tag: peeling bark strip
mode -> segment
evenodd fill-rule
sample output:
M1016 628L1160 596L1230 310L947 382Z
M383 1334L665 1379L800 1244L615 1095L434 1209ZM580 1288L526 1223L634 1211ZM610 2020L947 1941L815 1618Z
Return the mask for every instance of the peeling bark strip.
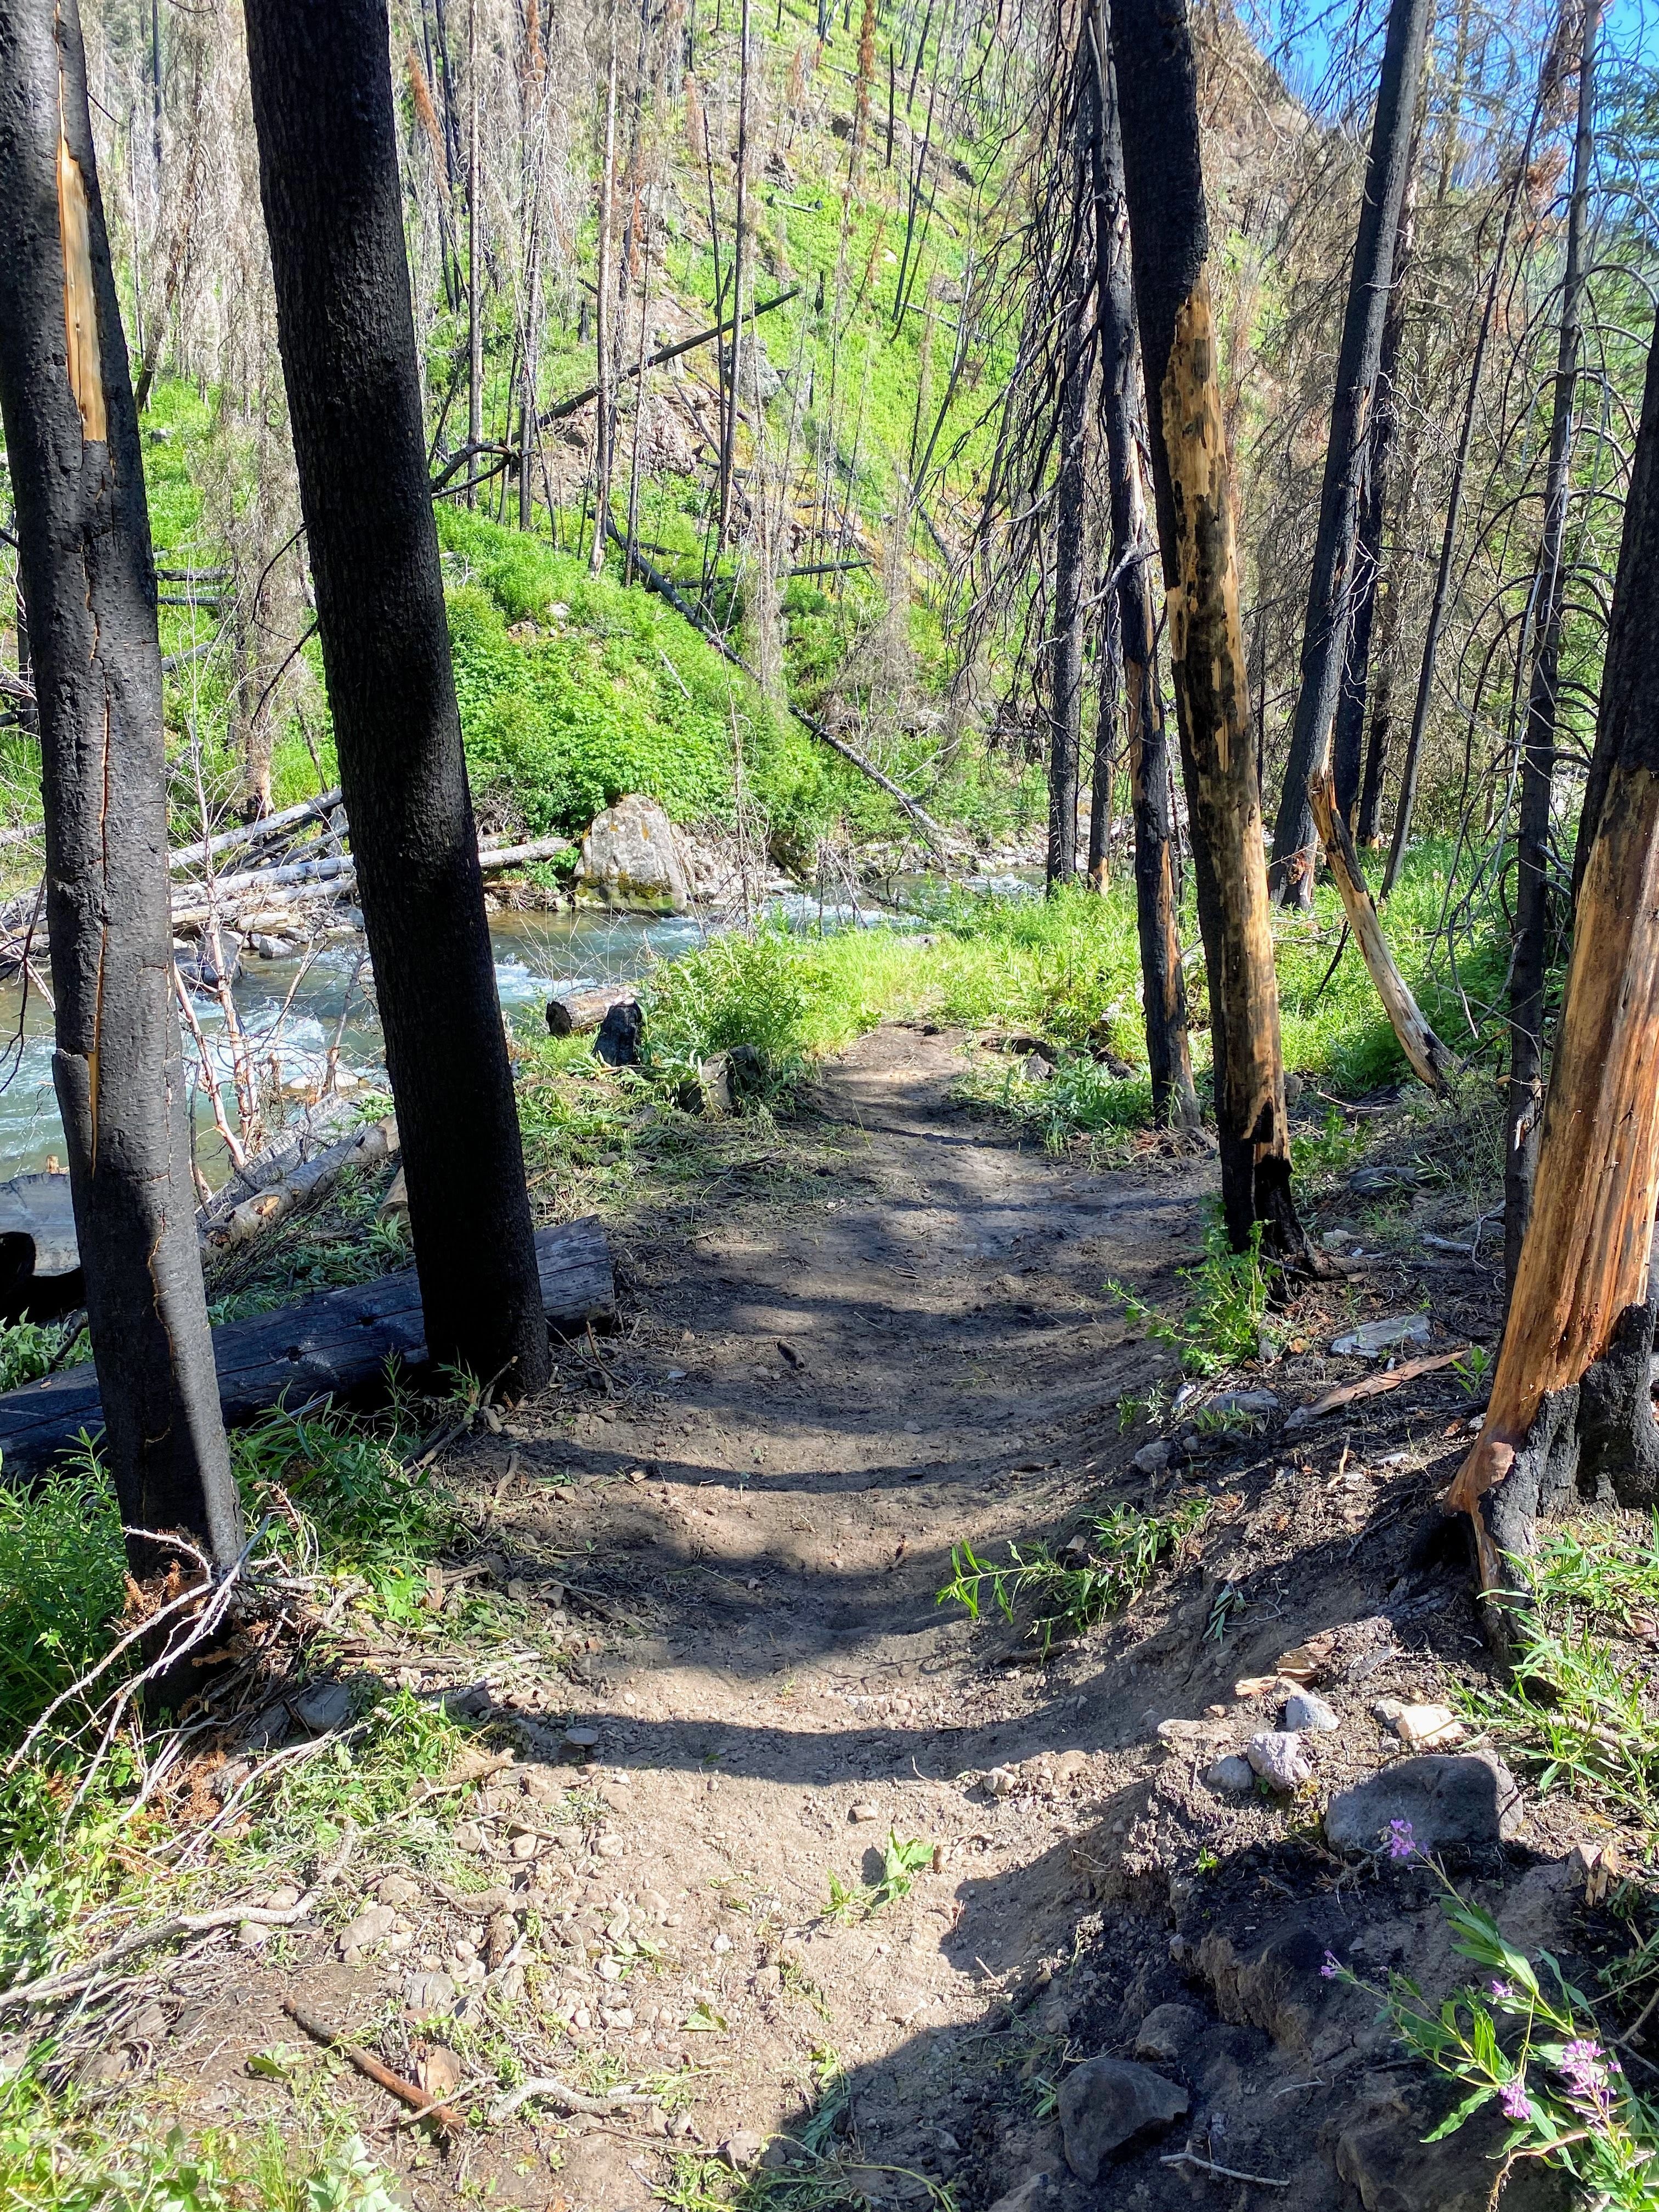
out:
M64 270L64 303L69 379L82 421L87 442L107 443L107 422L100 362L90 237L91 220L82 170L60 134L58 154L58 216Z
M1337 806L1334 776L1328 764L1310 789L1312 814L1356 942L1382 1004L1412 1068L1433 1091L1443 1097L1461 1064L1431 1029L1394 959L1364 879L1350 831Z
M385 0L246 0L245 11L264 211L270 239L282 355L341 775L400 1133L427 1335L434 1358L489 1376L511 1365L514 1391L538 1389L550 1371L520 1139L495 985L450 653L431 499L402 218Z
M1482 1588L1503 1587L1506 1558L1529 1551L1534 1516L1576 1485L1593 1495L1606 1483L1625 1504L1650 1503L1659 1492L1659 1443L1648 1386L1653 1333L1649 1256L1659 1182L1659 635L1648 605L1659 563L1659 346L1650 355L1610 621L1595 750L1602 772L1601 795L1588 848L1554 1064L1546 1102L1535 1190L1484 1429L1447 1493L1447 1506L1472 1516Z
M63 1115L94 1362L106 1420L106 1450L124 1519L133 1526L190 1531L225 1562L240 1549L240 1514L220 1414L194 1225L183 1070L172 993L161 700L155 580L138 430L98 184L76 1L0 0L0 199L8 228L0 258L0 407L17 501L20 568L40 705L51 961L56 1008L55 1082Z
M1173 671L1210 1000L1224 1208L1230 1240L1242 1250L1259 1221L1265 1248L1304 1268L1316 1267L1291 1201L1277 990L1269 922L1261 812L1240 620L1231 467L1221 408L1207 270L1209 243L1200 157L1194 57L1186 0L1113 0L1111 29L1159 535L1166 584Z

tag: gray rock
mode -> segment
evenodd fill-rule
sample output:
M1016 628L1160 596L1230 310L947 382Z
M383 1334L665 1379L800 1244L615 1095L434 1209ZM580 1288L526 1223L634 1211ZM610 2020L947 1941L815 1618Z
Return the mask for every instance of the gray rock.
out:
M1143 2019L1136 2033L1135 2058L1168 2063L1176 2061L1201 2027L1200 2015L1193 2008L1171 2002L1158 2006Z
M1027 2175L996 2201L989 2212L1039 2212L1057 2192L1057 2186L1052 2176L1045 2168Z
M341 1931L337 1940L341 1956L349 1958L354 1954L384 1942L392 1934L398 1915L388 1905L375 1905L361 1910Z
M673 829L663 808L654 800L637 794L626 796L596 817L583 837L576 885L613 909L659 914L684 912L690 902L690 880Z
M1340 1725L1338 1717L1329 1705L1314 1691L1301 1687L1286 1699L1282 1717L1282 1726L1287 1731L1335 1732Z
M755 2165L761 2159L767 2140L757 2132L743 2130L728 2136L720 2146L720 2155L734 2171L739 2171Z
M1055 1072L1054 1066L1039 1053L1031 1053L1023 1063L1019 1071L1023 1079L1029 1083L1042 1083L1052 1079Z
M1353 2189L1364 2212L1488 2212L1507 2125L1491 2106L1452 2135L1436 2142L1423 2141L1440 2113L1428 2109L1406 2116L1360 2120L1348 2125L1335 2139L1337 2176ZM1501 2198L1505 2212L1564 2212L1578 2199L1566 2175L1544 2168L1540 2160L1518 2160Z
M1164 1473L1168 1468L1173 1456L1173 1447L1168 1440L1161 1437L1154 1439L1144 1445L1134 1454L1132 1463L1139 1472L1151 1475Z
M453 2009L457 1994L456 1984L449 1974L440 1970L419 1972L411 1977L406 1986L405 2004L410 2016L418 2020L448 2015Z
M1414 1843L1421 1851L1489 1850L1515 1834L1522 1817L1521 1795L1508 1769L1492 1753L1476 1752L1461 1755L1427 1754L1401 1760L1332 1799L1325 1816L1326 1838L1334 1850L1371 1851L1385 1846L1394 1820L1409 1822Z
M343 1725L350 1717L354 1698L349 1685L333 1681L314 1682L291 1702L291 1709L301 1724L315 1734L322 1734Z
M1208 1768L1202 1778L1206 1786L1218 1794L1241 1796L1249 1795L1255 1789L1256 1773L1249 1759L1242 1753L1230 1753L1218 1759Z
M1289 1793L1311 1778L1312 1767L1297 1735L1284 1730L1261 1731L1250 1739L1245 1755L1252 1769L1278 1791Z
M1058 2099L1066 2159L1074 2174L1087 2184L1096 2181L1103 2161L1123 2145L1146 2132L1165 2128L1188 2111L1189 2099L1187 2089L1140 2064L1100 2056L1082 2063L1064 2079Z
M1230 1416L1254 1419L1266 1419L1276 1413L1280 1407L1276 1395L1269 1390L1247 1390L1225 1391L1208 1401L1204 1409L1209 1414L1220 1418Z
M1334 1354L1374 1357L1408 1346L1426 1346L1431 1340L1430 1318L1426 1312L1380 1317L1334 1340L1329 1349Z

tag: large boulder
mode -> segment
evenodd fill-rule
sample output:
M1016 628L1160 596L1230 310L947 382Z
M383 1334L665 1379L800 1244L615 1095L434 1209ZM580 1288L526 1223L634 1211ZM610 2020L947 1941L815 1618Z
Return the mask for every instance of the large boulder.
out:
M1062 2081L1058 2101L1066 2158L1073 2173L1085 2182L1094 2183L1104 2160L1120 2148L1147 2134L1164 2130L1189 2109L1188 2089L1143 2065L1103 2055L1079 2064Z
M1449 1851L1485 1853L1508 1841L1519 1827L1523 1812L1519 1791L1506 1766L1492 1753L1476 1752L1457 1756L1431 1754L1403 1759L1332 1798L1325 1816L1326 1838L1334 1850L1352 1851L1390 1850L1393 1856Z
M690 876L671 823L662 807L653 799L636 794L625 796L593 819L583 838L575 886L615 910L659 914L682 913L690 905Z

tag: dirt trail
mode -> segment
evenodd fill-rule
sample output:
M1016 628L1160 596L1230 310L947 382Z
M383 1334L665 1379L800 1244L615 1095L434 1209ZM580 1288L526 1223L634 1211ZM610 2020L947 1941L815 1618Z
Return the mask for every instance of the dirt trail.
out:
M1167 1297L1174 1267L1198 1255L1213 1164L1201 1157L1103 1175L1012 1144L951 1103L962 1040L891 1024L830 1063L780 1146L770 1188L734 1170L728 1196L620 1252L625 1326L603 1353L573 1346L550 1398L459 1448L447 1473L477 1504L482 1563L566 1640L568 1674L502 1662L461 1691L462 1708L516 1730L522 1757L453 1822L451 1842L497 1890L490 1946L451 1886L398 1893L404 1933L342 1961L322 1937L197 2014L173 2064L214 2051L193 2092L204 2117L252 2112L246 2057L282 2030L281 1997L296 1986L344 2016L411 2021L441 1969L485 2036L488 1990L568 2039L562 2070L656 2085L648 2110L560 2116L544 2103L449 2154L376 2140L419 2212L485 2186L496 2201L584 2212L709 2202L694 2160L722 2154L785 2212L923 2203L947 2185L962 2212L1028 2185L1018 2212L1291 2203L1302 2212L1484 2205L1491 2142L1474 2129L1425 2150L1430 2113L1400 2072L1372 1996L1321 1979L1328 1948L1377 1973L1402 1964L1437 1988L1455 1972L1429 1878L1343 1862L1319 1842L1318 1801L1399 1757L1371 1702L1440 1697L1483 1665L1461 1560L1419 1540L1469 1408L1447 1374L1301 1437L1194 1437L1167 1474L1140 1472L1116 1407L1175 1364L1126 1327L1107 1278ZM1006 1540L1064 1542L1079 1507L1206 1500L1204 1534L1129 1613L1039 1663L1021 1634L936 1601L959 1542L1001 1559ZM1275 1715L1233 1689L1316 1632L1328 1640L1321 1684L1340 1724L1315 1745L1317 1796L1226 1798L1200 1775ZM1068 2067L1099 2051L1142 2058L1176 2083L1188 2107L1170 2132L1136 2141L1090 2185L1062 2158L1054 2095ZM1574 1955L1562 1829L1530 1806L1508 1859L1474 1869L1520 1936ZM878 1881L888 1836L927 1846L907 1894L835 1916L830 1887ZM574 1827L536 1808L574 1786L585 1809ZM1519 2211L1557 2200L1529 2173L1505 2197ZM393 2027L382 2047L418 2057L422 2031ZM570 1728L594 1736L586 1772L573 1771Z

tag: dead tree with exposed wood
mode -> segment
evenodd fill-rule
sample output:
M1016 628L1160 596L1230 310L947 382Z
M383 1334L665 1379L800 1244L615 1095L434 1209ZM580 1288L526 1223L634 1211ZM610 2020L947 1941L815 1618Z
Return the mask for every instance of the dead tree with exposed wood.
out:
M1522 1579L1538 1517L1572 1498L1612 1493L1625 1506L1647 1506L1659 1498L1659 1433L1650 1392L1656 1282L1650 1263L1659 1168L1659 636L1650 616L1654 579L1659 575L1659 344L1650 353L1610 617L1595 745L1599 775L1587 824L1571 957L1545 1109L1533 1202L1482 1433L1448 1490L1447 1507L1471 1516L1481 1589L1501 1592Z
M1156 551L1148 526L1143 480L1144 412L1123 184L1117 101L1103 7L1090 21L1085 58L1094 77L1093 185L1100 351L1099 413L1107 459L1111 522L1109 556L1115 593L1134 844L1137 917L1144 1012L1156 1122L1196 1127L1200 1116L1191 1066L1172 847L1170 766L1158 658L1152 574Z
M1316 541L1302 641L1300 679L1292 732L1273 839L1270 881L1286 906L1310 907L1316 860L1312 786L1326 771L1353 608L1357 541L1396 244L1408 176L1431 0L1392 0L1336 372Z
M431 499L400 199L385 0L246 0L254 118L283 358L340 770L404 1158L411 1231L431 1356L523 1392L544 1382L550 1365L516 1109L498 999L461 735Z
M1510 1063L1506 1105L1504 1235L1506 1279L1515 1281L1531 1205L1541 1115L1545 988L1552 919L1548 880L1550 821L1556 759L1557 702L1567 577L1566 540L1583 313L1587 279L1587 217L1595 136L1595 58L1601 0L1585 0L1581 38L1577 122L1561 292L1561 314L1545 490L1545 507L1534 587L1532 661L1522 755L1516 848L1516 911L1510 994Z
M173 1006L161 690L155 582L138 425L94 151L77 1L0 0L0 202L7 210L8 242L0 259L0 408L12 477L41 738L52 973L57 1004L54 1066L109 1462L124 1521L131 1528L188 1534L224 1568L242 1546L240 1511L224 1437L194 1224L184 1072ZM167 1567L169 1555L141 1545L132 1564L143 1574Z
M1151 454L1200 920L1208 978L1224 1219L1232 1246L1247 1249L1259 1225L1263 1247L1290 1265L1312 1269L1318 1265L1294 1210L1259 783L1239 610L1239 576L1231 465L1223 419L1208 268L1210 245L1202 172L1195 59L1188 0L1115 0L1111 25Z

